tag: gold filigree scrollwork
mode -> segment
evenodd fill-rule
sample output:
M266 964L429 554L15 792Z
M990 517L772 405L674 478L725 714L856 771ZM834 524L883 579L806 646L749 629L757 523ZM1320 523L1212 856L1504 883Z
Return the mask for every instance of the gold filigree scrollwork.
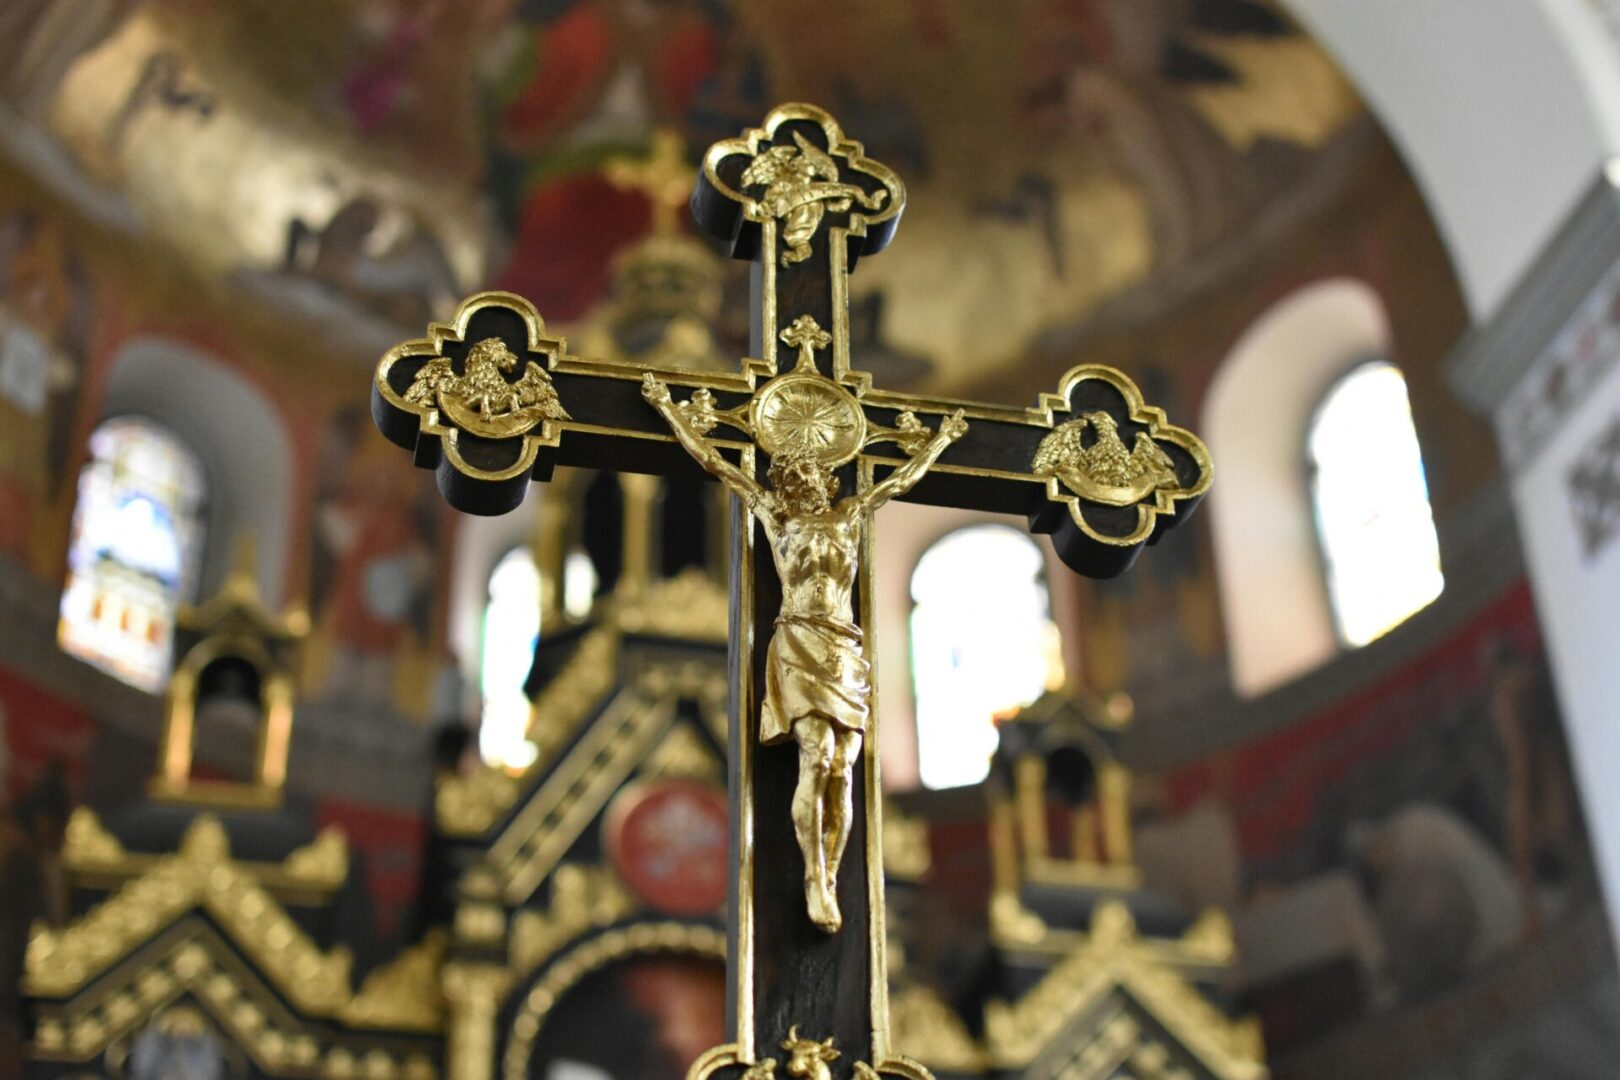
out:
M894 442L909 456L918 453L934 433L921 422L913 411L906 410L897 415L894 429L868 423L868 431L862 448L882 442Z
M687 402L682 402L678 406L690 425L701 434L708 435L721 423L751 435L753 431L749 410L751 401L731 409L721 410L716 408L713 394L708 388L698 388Z
M250 873L231 859L228 840L219 819L210 814L198 818L188 829L176 854L159 858L147 872L128 883L73 924L59 930L39 926L32 932L27 950L25 982L29 993L44 997L65 997L83 988L157 932L193 909L203 908L296 1006L309 1015L330 1016L350 1000L350 954L342 947L323 953Z
M467 353L464 373L457 375L449 357L433 358L417 372L404 397L407 402L428 408L437 407L461 429L488 438L509 438L523 435L545 420L567 420L570 416L561 405L548 373L533 363L524 364L521 375L513 382L506 377L519 366L520 360L498 337L480 339Z
M420 941L368 975L357 994L342 1011L341 1018L346 1026L403 1031L438 1032L443 1028L445 1008L441 977L448 949L448 941L443 930L432 930Z
M550 908L545 912L525 908L514 916L511 935L510 966L514 976L520 978L539 967L570 942L590 930L606 927L627 917L637 909L636 901L608 868L565 864L558 867L551 879Z
M1020 1069L1032 1062L1073 1019L1092 1010L1112 994L1126 992L1219 1080L1263 1080L1266 1074L1257 1022L1232 1020L1210 1003L1182 973L1163 959L1163 951L1155 941L1139 937L1133 917L1123 904L1112 900L1099 906L1086 939L1017 1002L991 1001L985 1008L985 1040L993 1062L1000 1069ZM1216 934L1219 928L1200 931L1194 941Z

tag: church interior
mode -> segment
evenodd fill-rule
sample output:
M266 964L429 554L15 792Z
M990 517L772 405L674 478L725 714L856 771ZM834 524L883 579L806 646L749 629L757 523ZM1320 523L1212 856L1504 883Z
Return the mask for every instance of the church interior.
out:
M766 1080L773 1077L1088 1080L1610 1080L1620 1073L1620 798L1620 156L1620 0L1010 0L328 0L10 0L0 7L0 1080ZM811 482L777 462L821 462L842 527L791 549ZM835 441L847 405L847 450L789 449L788 429ZM467 344L506 317L510 349ZM1006 470L971 462L1041 443Z

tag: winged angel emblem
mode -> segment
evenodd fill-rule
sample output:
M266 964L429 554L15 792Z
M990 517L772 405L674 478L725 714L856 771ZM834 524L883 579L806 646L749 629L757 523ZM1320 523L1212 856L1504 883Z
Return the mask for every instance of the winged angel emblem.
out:
M490 337L477 342L468 353L464 375L456 375L449 357L438 357L428 362L416 375L404 398L409 403L441 409L457 426L478 436L502 438L523 434L543 420L568 419L548 374L538 364L528 363L519 379L509 382L506 376L519 364L519 358L509 350L500 338Z
M783 220L783 240L787 247L780 259L784 267L807 260L812 253L810 242L828 209L837 212L848 211L856 201L866 209L877 210L883 206L887 193L883 188L870 193L858 186L839 182L839 173L833 157L795 131L793 146L774 146L753 160L741 177L743 185L762 185L767 189L760 202L766 215Z

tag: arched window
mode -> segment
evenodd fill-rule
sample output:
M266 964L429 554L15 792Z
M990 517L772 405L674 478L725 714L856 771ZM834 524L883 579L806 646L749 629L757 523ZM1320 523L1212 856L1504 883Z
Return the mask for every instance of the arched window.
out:
M488 579L488 598L481 631L480 680L483 704L479 738L481 756L490 763L521 770L535 759L536 749L526 736L531 704L523 689L533 661L541 620L541 576L530 548L521 546L509 550L495 565Z
M920 779L927 788L942 788L975 783L986 777L998 740L996 717L1034 701L1044 691L1062 686L1064 679L1060 634L1052 618L1041 549L1023 533L997 524L958 529L936 542L920 558L911 578L912 609L910 624Z
M1314 508L1336 626L1344 643L1360 647L1385 633L1433 601L1443 589L1439 552L1423 465L1404 379L1398 367L1376 360L1358 366L1334 384L1325 395L1307 433Z
M141 417L122 417L103 422L90 437L90 459L80 474L66 584L60 607L59 642L64 649L148 692L162 689L169 671L175 617L182 602L194 598L204 539L203 506L207 492L204 469L197 455L163 426Z

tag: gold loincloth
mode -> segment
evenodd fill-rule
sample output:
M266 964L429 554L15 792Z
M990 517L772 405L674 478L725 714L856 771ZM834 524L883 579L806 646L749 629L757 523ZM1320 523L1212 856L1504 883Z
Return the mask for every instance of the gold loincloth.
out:
M761 709L760 740L768 744L791 738L793 721L813 714L847 731L864 732L870 708L870 667L862 652L862 629L849 622L829 617L785 616L776 619L775 631L768 648L765 693Z

